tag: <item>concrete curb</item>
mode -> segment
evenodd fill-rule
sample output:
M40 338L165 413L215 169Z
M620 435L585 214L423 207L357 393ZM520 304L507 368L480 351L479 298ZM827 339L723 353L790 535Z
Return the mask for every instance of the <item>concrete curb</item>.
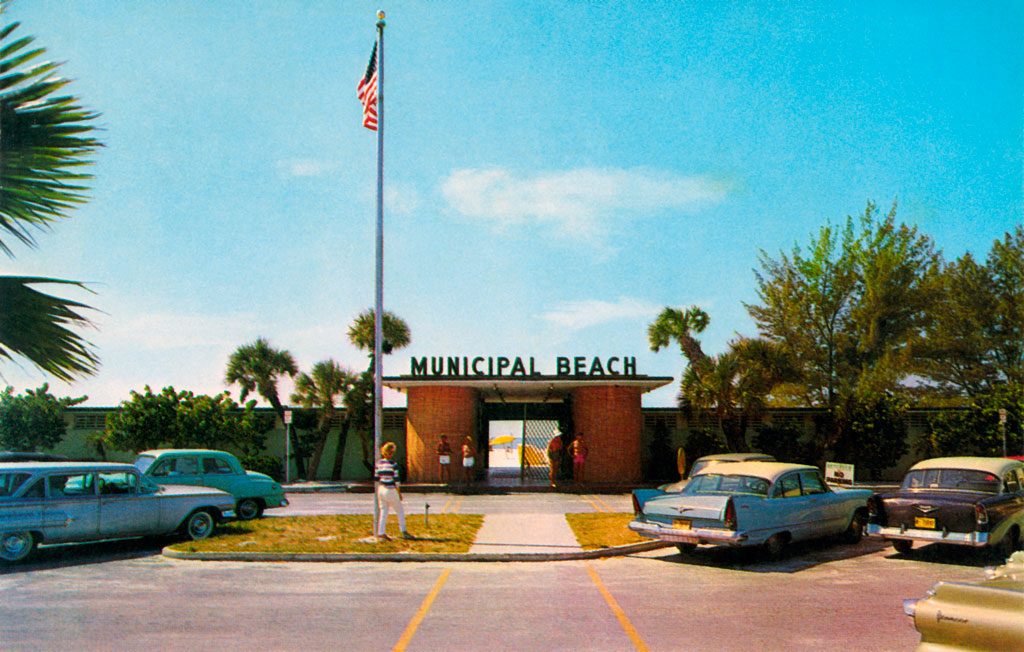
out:
M247 553L243 552L235 553L222 552L214 553L182 552L165 547L162 551L163 555L172 559L196 561L290 562L501 562L538 562L584 560L628 555L640 552L675 546L660 540L594 550L553 553Z

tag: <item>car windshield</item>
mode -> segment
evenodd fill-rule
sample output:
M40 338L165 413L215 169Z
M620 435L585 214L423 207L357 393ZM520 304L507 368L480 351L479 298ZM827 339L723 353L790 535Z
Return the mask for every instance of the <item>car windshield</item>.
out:
M984 471L967 469L941 468L919 469L910 471L904 479L902 489L935 489L946 490L975 491L989 493L999 493L999 478L994 474Z
M133 464L139 469L140 473L145 474L147 470L156 460L155 456L149 455L138 455Z
M706 473L692 478L683 490L682 494L697 495L747 494L764 497L768 496L769 481L763 478L741 475L731 475L715 473Z

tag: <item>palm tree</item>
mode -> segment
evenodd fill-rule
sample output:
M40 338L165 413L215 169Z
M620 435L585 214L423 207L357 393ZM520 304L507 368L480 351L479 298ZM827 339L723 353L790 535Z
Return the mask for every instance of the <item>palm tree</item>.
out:
M713 410L730 450L734 452L747 452L746 431L751 420L762 412L767 398L775 388L784 383L797 381L799 375L792 357L781 344L762 339L739 338L730 343L729 351L691 364L684 373L679 397L680 405Z
M706 312L697 306L692 306L684 310L668 307L664 308L657 318L648 328L648 338L651 350L656 352L670 344L673 339L677 342L683 355L687 358L691 365L707 358L699 343L691 333L702 333L709 323L709 317Z
M693 333L702 333L709 323L709 316L700 307L692 306L684 310L666 307L658 317L648 328L648 338L652 351L658 351L675 340L689 363L682 377L678 399L681 407L713 410L731 451L744 453L747 449L745 433L750 419L758 414L773 389L781 384L794 381L797 377L796 367L791 355L780 345L766 340L741 338L730 343L730 351L711 357L707 356Z
M332 359L328 359L315 364L310 374L303 372L296 377L295 390L291 397L292 401L306 408L315 408L319 410L317 437L306 478L312 480L319 466L320 460L330 429L332 420L335 414L335 400L344 400L345 396L350 392L356 381L356 375ZM339 438L337 455L342 455L348 428L343 428L342 434Z
M70 82L55 76L58 63L44 62L34 66L25 65L45 53L45 48L26 49L34 38L9 39L20 23L0 27L0 251L13 259L13 252L5 237L11 237L34 248L33 229L46 229L75 205L85 202L85 181L92 176L77 170L91 162L86 158L102 145L89 134L95 128L88 123L99 115L81 108L74 97L52 95ZM78 311L89 306L38 292L28 286L47 282L83 287L80 282L43 278L4 276L0 285L0 356L13 361L13 356L22 356L45 371L63 380L94 374L100 363L90 344L66 325L82 326L91 323ZM8 3L0 0L0 15Z
M244 402L249 394L254 391L270 404L280 419L284 423L284 409L278 397L277 382L281 376L293 377L298 373L298 369L290 352L273 348L265 338L260 337L252 343L239 346L229 359L224 381L228 385L238 384L241 388L239 401ZM304 475L303 452L292 434L292 448L295 452L296 468L300 476Z
M371 445L370 434L373 428L372 419L374 400L375 346L375 310L369 309L359 314L349 329L348 334L351 343L361 350L367 351L370 361L367 369L346 398L347 420L356 426L361 440L364 467L372 474L373 466L373 454ZM385 311L382 317L382 329L383 341L381 345L382 354L386 355L397 349L403 348L411 342L411 334L407 323L393 313Z
M393 350L402 348L408 345L411 340L410 330L406 322L389 311L385 311L382 320L382 327L383 341L381 346L383 355L389 355ZM375 345L375 311L371 309L359 314L347 332L351 343L361 350L370 351L372 369L372 358Z

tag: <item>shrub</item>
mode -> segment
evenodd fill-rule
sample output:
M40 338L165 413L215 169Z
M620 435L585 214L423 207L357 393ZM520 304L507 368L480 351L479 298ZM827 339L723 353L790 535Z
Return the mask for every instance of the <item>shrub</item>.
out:
M278 482L282 481L284 476L283 471L283 462L279 458L268 455L254 455L244 457L240 461L244 469L258 472L269 476Z

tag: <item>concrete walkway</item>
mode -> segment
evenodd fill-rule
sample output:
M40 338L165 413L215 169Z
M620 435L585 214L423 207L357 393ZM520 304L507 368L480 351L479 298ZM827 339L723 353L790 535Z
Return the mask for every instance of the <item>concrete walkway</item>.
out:
M506 554L579 552L582 550L569 526L564 514L506 513L485 514L483 522L469 554Z

